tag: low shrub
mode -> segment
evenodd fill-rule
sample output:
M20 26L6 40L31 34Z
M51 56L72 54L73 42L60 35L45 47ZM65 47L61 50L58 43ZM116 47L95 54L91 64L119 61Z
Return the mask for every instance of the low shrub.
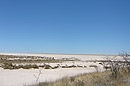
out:
M29 69L33 67L30 65L25 65L24 64L23 69Z
M51 67L51 69L55 69L59 67L57 66L53 67Z
M39 65L39 67L43 67L42 68L46 66L42 65Z
M79 65L78 65L77 67L84 67Z
M7 69L21 69L19 68L28 69L33 68L36 69L40 67L36 65L30 65L32 64L28 65L17 65L10 63L4 63L2 66L2 68Z
M44 68L46 69L50 69L52 67L49 65L45 65Z
M95 65L91 65L88 67L98 67Z
M13 69L13 67L12 63L4 63L2 66L2 68L7 69Z

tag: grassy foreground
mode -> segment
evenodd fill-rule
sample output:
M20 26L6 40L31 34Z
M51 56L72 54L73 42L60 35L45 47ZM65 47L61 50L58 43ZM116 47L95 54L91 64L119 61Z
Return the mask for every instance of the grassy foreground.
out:
M37 85L31 85L34 86L130 86L130 74L129 72L125 72L124 74L124 72L120 72L120 74L118 74L118 78L115 79L112 75L110 71L106 71L104 72L100 72L92 73L84 74L73 77L67 77L60 80L58 80L54 82L48 82L40 83Z

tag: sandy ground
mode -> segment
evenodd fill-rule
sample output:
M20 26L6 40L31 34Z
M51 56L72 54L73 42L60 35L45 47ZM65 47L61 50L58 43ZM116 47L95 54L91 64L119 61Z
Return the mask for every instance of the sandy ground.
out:
M84 73L95 72L95 69L93 68L65 68L51 69L25 69L11 70L7 69L5 70L1 68L0 69L0 86L24 86L32 84L36 84L37 83L36 80L37 79L36 76L37 78L40 70L41 70L41 74L38 81L41 82L54 81L58 79L60 79L67 76L73 76Z

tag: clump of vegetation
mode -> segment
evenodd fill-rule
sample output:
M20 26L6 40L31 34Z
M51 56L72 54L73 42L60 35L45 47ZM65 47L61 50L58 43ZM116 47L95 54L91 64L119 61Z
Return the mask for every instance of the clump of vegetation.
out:
M60 66L63 68L70 68L67 66Z
M23 68L24 69L28 69L32 68L37 69L39 68L39 66L35 64L31 65L32 64L22 65L18 65L10 63L4 63L2 66L2 68L7 69L18 69Z
M54 63L58 62L67 61L65 60L56 59L53 57L48 57L34 56L20 56L6 55L0 55L0 63Z
M51 69L55 69L59 67L60 66L53 66L55 67L51 67Z
M7 69L13 69L13 67L12 63L4 63L2 66L2 68Z
M77 67L84 67L79 65L78 65Z
M50 69L52 67L49 65L45 65L44 68L46 69Z
M23 66L23 69L31 69L32 68L36 69L40 68L36 65L27 65Z
M74 68L78 66L72 65L69 66L67 65L63 66L60 67L64 68Z
M44 68L46 66L44 65L39 65L39 67Z
M88 67L98 67L95 65L91 65Z

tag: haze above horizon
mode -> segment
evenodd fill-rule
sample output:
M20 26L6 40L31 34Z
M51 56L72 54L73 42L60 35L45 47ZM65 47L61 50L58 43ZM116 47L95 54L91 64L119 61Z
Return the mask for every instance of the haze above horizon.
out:
M124 51L129 53L130 51L130 46L129 48L130 40L130 34L129 36L130 28L130 0L74 0L36 0L20 0L22 1L16 0L2 0L4 1L0 1L0 52L13 53L52 53L75 54L95 54L114 55L118 54L118 52Z

